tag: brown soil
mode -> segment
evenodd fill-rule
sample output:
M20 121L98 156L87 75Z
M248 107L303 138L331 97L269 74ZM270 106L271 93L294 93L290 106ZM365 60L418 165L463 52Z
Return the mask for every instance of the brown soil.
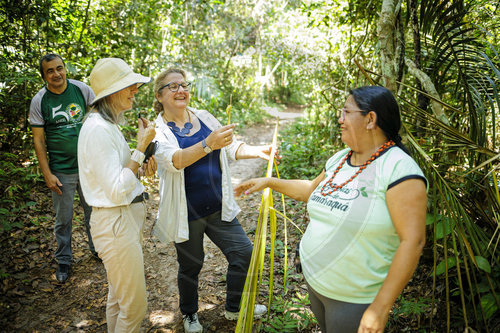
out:
M52 256L56 245L53 235L53 215L49 193L44 186L33 189L32 199L38 204L21 217L24 227L2 234L0 241L2 251L0 271L2 294L0 298L0 331L9 332L106 332L105 309L107 290L107 281L104 266L90 255L86 243L81 208L77 206L73 232L74 263L71 278L64 284L57 283L54 273L57 266ZM141 332L183 332L181 315L178 309L177 270L176 254L173 244L162 244L153 237L151 232L159 200L156 179L147 184L152 197L148 202L148 215L144 235L144 254L148 299L148 312L142 324ZM200 275L199 296L199 318L206 332L234 332L236 322L229 322L223 318L225 294L225 275L227 263L220 250L205 237L205 263ZM238 218L252 241L260 203L260 194L255 194L243 199L237 199L242 211ZM230 163L233 183L237 184L244 179L264 175L266 162L261 160L244 160ZM250 144L265 144L271 141L275 123L269 122L264 124L247 128L238 135L239 139Z

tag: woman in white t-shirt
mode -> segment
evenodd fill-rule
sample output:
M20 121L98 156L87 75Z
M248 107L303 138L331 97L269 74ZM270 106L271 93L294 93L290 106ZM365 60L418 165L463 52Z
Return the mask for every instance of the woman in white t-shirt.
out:
M369 86L352 90L339 114L342 141L349 147L336 153L328 160L322 173L313 180L287 180L272 178L259 178L246 181L235 188L235 195L247 194L269 187L290 197L307 203L310 222L300 244L300 256L304 276L308 286L312 309L324 333L383 332L394 302L410 279L416 267L425 242L425 228L427 197L426 190L427 182L421 170L402 144L399 132L401 125L399 107L392 93L384 87Z
M136 176L143 165L145 149L155 136L155 130L146 119L140 118L137 139L137 147L132 154L127 143L118 126L124 111L130 110L139 87L152 79L134 73L122 59L112 58L104 58L97 62L90 75L90 84L96 95L92 103L92 108L84 122L79 136L78 151L79 175L83 192L88 204L93 207L90 221L91 233L95 247L105 267L108 280L108 294L106 314L108 332L138 332L147 308L147 302L142 247L142 230L146 215L144 187ZM151 175L156 171L156 161L152 157L145 166Z

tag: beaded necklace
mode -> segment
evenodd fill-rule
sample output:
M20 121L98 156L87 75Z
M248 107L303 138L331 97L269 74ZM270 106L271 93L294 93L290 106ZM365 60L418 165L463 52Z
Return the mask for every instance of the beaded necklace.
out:
M331 194L336 191L340 189L350 182L355 178L370 164L383 152L389 148L395 145L395 143L393 140L389 140L389 141L385 143L373 153L369 159L359 167L359 170L345 182L339 185L332 185L332 181L343 166L346 160L352 155L353 151L351 149L349 152L343 159L336 169L331 178L321 187L320 193L324 196ZM327 185L329 188L328 190Z
M176 123L172 121L168 122L167 123L171 130L178 134L179 136L184 137L189 134L191 129L193 128L193 123L192 125L189 111L187 111L188 117L188 122L185 123L183 128L181 130L180 128L176 126Z

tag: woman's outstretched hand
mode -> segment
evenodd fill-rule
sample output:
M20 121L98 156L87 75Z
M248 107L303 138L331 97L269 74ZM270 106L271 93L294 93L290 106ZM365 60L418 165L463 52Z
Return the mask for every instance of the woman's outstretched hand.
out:
M213 150L217 150L227 146L233 142L233 130L235 127L234 123L229 125L223 126L213 131L205 140L206 144Z
M263 177L259 178L255 178L245 181L234 188L234 193L236 197L239 197L243 192L246 196L247 195L256 191L258 191L268 187L268 184L269 178Z
M273 146L271 145L253 146L245 143L240 145L236 153L236 159L262 158L267 161L269 160L271 155ZM281 158L278 153L278 151L276 148L275 153L275 160L278 165Z
M273 146L271 145L263 145L261 146L254 146L252 147L255 149L255 153L259 158L269 161ZM274 157L277 164L279 164L279 159L282 159L277 148L275 151L275 155Z

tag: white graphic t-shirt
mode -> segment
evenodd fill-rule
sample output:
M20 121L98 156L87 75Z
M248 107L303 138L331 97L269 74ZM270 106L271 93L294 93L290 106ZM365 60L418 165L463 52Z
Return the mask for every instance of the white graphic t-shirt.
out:
M385 197L387 190L405 180L419 178L427 182L415 161L398 147L394 146L385 151L355 178L339 190L323 196L320 191L323 185L332 175L350 149L345 149L332 156L325 165L326 177L313 192L310 197L307 206L310 218L310 222L300 244L300 255L304 276L313 289L322 295L332 299L351 303L368 304L373 301L387 274L396 250L400 242L387 208ZM333 180L331 185L339 185L351 178L360 167L351 165L348 159Z

